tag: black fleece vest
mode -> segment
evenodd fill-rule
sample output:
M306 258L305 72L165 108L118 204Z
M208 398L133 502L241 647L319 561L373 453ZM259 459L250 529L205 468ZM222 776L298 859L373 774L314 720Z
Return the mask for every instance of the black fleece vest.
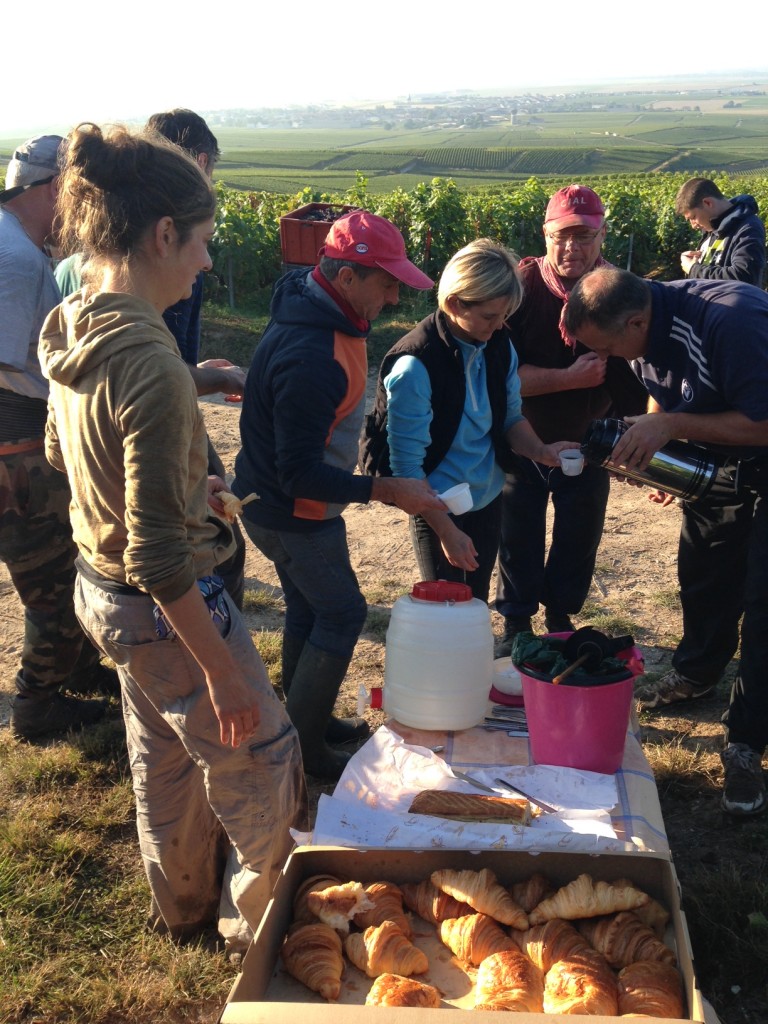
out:
M444 314L439 310L425 319L391 348L383 358L379 372L373 410L366 418L359 446L359 465L362 472L375 476L391 476L387 430L387 397L384 381L400 356L409 355L419 359L427 370L431 384L433 417L430 426L430 443L426 451L423 469L427 476L442 462L450 448L462 418L466 395L465 371L461 350L450 334ZM507 395L506 384L511 362L511 344L506 328L494 333L485 348L487 390L492 414L492 438L498 463L506 470L509 464L510 449L503 432L507 411Z

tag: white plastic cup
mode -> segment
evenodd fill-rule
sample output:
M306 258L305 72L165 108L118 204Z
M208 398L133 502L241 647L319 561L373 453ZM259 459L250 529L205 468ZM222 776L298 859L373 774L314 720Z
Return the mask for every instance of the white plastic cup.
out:
M468 483L464 482L457 485L438 495L453 515L459 515L467 512L471 510L473 505L470 488Z
M569 476L573 476L580 475L583 469L584 462L584 458L579 449L567 449L559 453L559 459L561 468L564 475Z

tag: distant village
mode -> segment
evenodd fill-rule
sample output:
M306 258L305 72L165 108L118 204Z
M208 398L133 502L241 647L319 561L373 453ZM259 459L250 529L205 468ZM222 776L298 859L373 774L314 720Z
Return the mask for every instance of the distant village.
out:
M549 95L528 92L511 96L484 96L472 93L407 96L389 102L364 105L342 105L322 104L300 107L206 111L204 116L212 126L257 129L353 129L357 128L414 129L427 127L458 128L497 127L501 124L525 126L536 123L536 116L547 113L569 113L603 111L639 112L645 110L661 111L674 99L674 110L700 110L697 100L722 98L723 110L740 108L742 98L766 95L764 88L754 87L696 90L690 104L680 103L694 90L658 91L658 100L648 98L655 94L649 91L595 92L577 92Z

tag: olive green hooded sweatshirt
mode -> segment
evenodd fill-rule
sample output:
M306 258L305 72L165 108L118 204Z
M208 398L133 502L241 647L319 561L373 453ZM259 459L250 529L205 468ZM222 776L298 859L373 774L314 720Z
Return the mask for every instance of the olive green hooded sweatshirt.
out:
M50 313L41 331L39 360L51 387L45 452L52 465L68 474L72 494L71 516L74 538L83 559L102 576L140 588L162 604L183 596L197 578L210 574L233 550L232 532L227 524L214 517L207 503L207 445L205 428L192 378L161 316L150 303L129 294L101 293L88 297L77 291Z

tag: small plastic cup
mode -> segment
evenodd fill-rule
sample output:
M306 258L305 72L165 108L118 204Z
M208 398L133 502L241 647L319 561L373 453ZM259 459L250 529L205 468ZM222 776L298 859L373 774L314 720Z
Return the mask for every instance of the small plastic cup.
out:
M567 449L559 453L559 458L561 469L564 475L569 476L575 476L582 473L584 462L584 457L579 449Z
M438 495L453 515L459 515L470 511L473 505L469 484L465 482L457 485Z

